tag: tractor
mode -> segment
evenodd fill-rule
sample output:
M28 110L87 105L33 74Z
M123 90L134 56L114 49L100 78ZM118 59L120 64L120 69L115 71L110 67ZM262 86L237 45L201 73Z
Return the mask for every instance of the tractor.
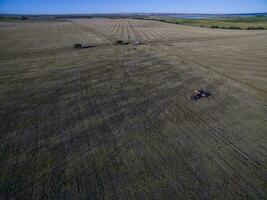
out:
M208 99L208 98L211 94L209 92L202 90L195 90L192 95L191 98L193 101L196 101L204 97Z

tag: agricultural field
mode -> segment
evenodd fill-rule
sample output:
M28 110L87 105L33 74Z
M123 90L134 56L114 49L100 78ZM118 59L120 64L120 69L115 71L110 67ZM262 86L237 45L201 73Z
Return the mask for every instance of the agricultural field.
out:
M267 17L265 16L256 17L251 17L229 18L224 18L204 19L171 19L157 18L153 18L156 20L170 23L187 25L194 26L210 28L231 29L251 30L258 29L262 30L267 29Z
M73 22L80 25L84 27L88 27L96 29L100 32L112 35L117 38L129 39L133 40L144 41L156 41L156 42L164 40L183 40L202 39L207 40L216 39L219 37L228 37L235 36L237 37L245 35L255 35L249 31L241 31L237 32L233 30L229 31L214 30L212 31L209 29L186 26L173 24L164 23L156 21L143 20L129 19L128 20L122 19L94 19L90 20L86 19L74 19ZM258 31L257 33L263 33Z
M240 30L221 30L171 24L155 21L127 19L94 19L70 19L65 21L33 22L0 22L0 29L0 134L0 199L179 199L266 199L267 195L267 145L267 111L266 107L267 95L267 30L246 31ZM211 96L195 102L190 99L193 90L203 89L210 92ZM113 45L118 40L141 41L143 45ZM96 44L95 48L79 49L72 48L75 43Z

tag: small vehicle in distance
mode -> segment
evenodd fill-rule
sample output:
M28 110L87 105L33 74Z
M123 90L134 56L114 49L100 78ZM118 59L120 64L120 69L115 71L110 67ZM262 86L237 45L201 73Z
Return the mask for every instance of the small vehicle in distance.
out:
M212 94L208 92L203 90L195 90L192 95L191 98L193 101L196 101L204 97L207 98Z

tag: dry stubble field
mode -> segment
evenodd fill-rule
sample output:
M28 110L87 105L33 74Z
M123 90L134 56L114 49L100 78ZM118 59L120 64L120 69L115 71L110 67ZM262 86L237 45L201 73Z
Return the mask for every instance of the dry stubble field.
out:
M168 24L154 21L95 19L80 19L67 22L44 22L0 23L0 104L0 199L246 199L266 199L267 182L266 171L267 162L266 129L267 113L266 107L267 77L267 31L247 31L217 30ZM212 93L211 98L195 102L190 101L191 91L201 88L206 89ZM117 46L111 45L118 39L129 39L145 42L143 46ZM75 42L90 43L98 43L98 48L75 50L71 48Z

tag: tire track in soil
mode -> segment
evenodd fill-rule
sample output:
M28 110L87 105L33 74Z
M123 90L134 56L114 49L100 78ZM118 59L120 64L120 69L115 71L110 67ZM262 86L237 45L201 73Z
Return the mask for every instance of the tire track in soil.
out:
M139 33L141 36L140 40L143 41L154 39L146 32L144 31L146 30L144 30L137 25L136 24L136 29Z
M128 40L128 35L126 26L125 22L127 21L123 20L122 21L122 33L123 31L122 37L126 40Z
M123 25L121 19L119 22L118 33L117 33L120 38L123 37Z
M117 36L118 26L117 28L118 24L116 22L114 25L113 23L112 33L111 31L112 34Z
M135 36L136 40L142 41L142 36L138 30L137 31L136 25L137 24L135 24L131 22L130 21L130 26Z
M111 24L107 32L110 34L114 35L115 24Z
M155 118L155 114L159 114L162 112L159 112L165 110L165 106L170 102L167 101L160 105L153 100L153 98L150 98L151 104L154 104L156 108L155 112L151 111L151 113L147 115L146 114L146 119L143 123L147 120L149 120L149 124L151 124L152 125L144 128L146 129L142 129L142 133L143 132L145 132L152 128L153 127L150 127L155 125L157 128L157 124L154 124L153 122L158 120L156 116ZM138 90L141 94L144 93L141 85L140 87L139 85L136 80L136 79L130 74L134 72L129 70L130 67L132 71L133 67L134 68L132 64L127 64L125 68L126 72L131 79ZM171 183L176 186L176 189L182 186L184 189L180 191L177 191L177 194L184 193L185 189L187 188L187 186L182 179L178 178L180 183L174 182ZM154 149L161 157L162 161L168 161L161 153L158 149ZM167 174L173 174L172 169L167 166L165 166L165 170L169 171L168 172ZM137 130L137 132L139 135L141 130ZM151 117L152 117L154 121L150 121ZM188 198L190 197L186 195ZM142 94L145 95L147 94Z
M48 173L43 173L41 174L40 172L40 176L36 177L35 179L30 181L27 183L23 185L21 189L15 192L11 193L4 197L7 198L11 196L13 197L16 196L20 196L21 191L27 191L35 186L33 185L36 184L36 180L38 183L42 178L48 176L46 175L50 174L54 172L46 172ZM95 166L98 166L94 169L96 169L96 172L100 172L102 170L100 170L96 161L97 160L95 156L94 155L95 162ZM99 183L100 187L102 185L103 187L103 181L101 181L101 177L96 179L100 181ZM37 104L36 108L41 109L44 107L42 106L38 106ZM96 173L96 176L100 175L102 173ZM40 141L40 139L36 139L36 141ZM55 93L51 93L52 97L54 94ZM40 102L40 104L41 104L45 102ZM105 189L104 186L103 189ZM105 190L102 191L105 192ZM98 112L97 114L99 114ZM73 148L73 145L72 146Z
M157 48L153 47L151 48L156 49L157 49L161 51L166 53L167 52L171 55L172 55L176 56L180 58L185 62L189 64L193 64L194 66L198 66L202 68L207 69L219 75L242 85L244 85L259 92L263 97L264 95L265 97L266 93L265 91L258 88L250 84L239 80L235 78L223 73L216 70L212 68L195 61L190 61L186 59L179 54L174 51L171 50L167 48L168 47L162 44L158 44ZM162 50L163 48L164 50L164 51ZM159 47L161 48L158 48Z
M135 82L139 82L135 80L136 79L131 76L132 71L129 71L129 69L127 69L128 73L128 76L132 78L131 79L136 83L137 86L136 87L140 88L141 91L142 89L142 87L138 84ZM164 106L165 108L165 105L166 105L171 102L167 102L166 104L159 105L154 101L152 101L153 103L154 104L158 106L158 110L165 110ZM128 68L131 68L131 70L134 68L131 64L129 65L130 64L125 65L130 67ZM144 132L149 131L147 130L151 128L152 127L148 127L148 128L144 130ZM168 116L170 117L168 118L173 119L173 116L171 115ZM165 159L163 155L162 157L163 161ZM159 153L158 151L159 155L161 155L160 151ZM180 183L183 185L183 182ZM212 155L209 156L212 157ZM197 173L192 173L195 174ZM182 130L181 128L180 130ZM151 125L151 122L150 123ZM166 161L167 163L167 160Z
M159 34L160 35L160 39L163 40L167 40L172 39L168 36L168 32L167 31L163 29L156 28L155 27L154 32Z
M127 34L129 39L132 40L136 40L136 38L134 34L132 29L130 27L129 20L127 20L125 24L126 26Z
M172 32L168 32L168 37L169 35L170 40L177 39L179 39L179 32L175 31L170 31Z
M107 27L106 32L107 32L111 34L113 34L113 31L115 27L114 28L114 24L111 24Z
M133 28L134 26L134 31L136 34L136 36L137 34L139 38L138 39L138 40L143 41L144 36L145 37L143 33L142 34L138 28L136 23L132 23Z
M235 152L235 156L240 162L241 163L251 171L255 171L255 169L260 169L253 163L257 163L257 165L261 165L262 169L263 168L265 167L260 163L255 160L246 153L241 149L236 146L235 144L228 140L220 136L222 134L212 127L198 116L192 115L192 113L185 105L181 105L179 102L172 99L173 102L175 102L176 106L180 112L184 114L188 117L193 119L197 126L203 127L203 129L207 131L211 137L214 137L224 143L224 146L230 146L233 151ZM249 184L252 189L253 187L255 191L259 191L254 186L250 184L241 176L239 174L226 160L223 160L225 164L221 163L210 154L210 157L214 159L221 167L226 164L228 168L232 169L239 178L246 184L243 185ZM176 113L172 108L168 111L172 114L168 114L165 112L169 117L169 119L173 121L176 125L177 124L175 120L173 120ZM262 178L262 174L257 174L258 178ZM247 161L248 163L254 168L252 168L247 165ZM229 171L223 167L226 173ZM161 106L159 104L158 107L160 111ZM236 155L240 155L243 157L241 158L240 158ZM244 188L240 185L244 190L244 192L246 188ZM153 104L154 102L157 106L157 103L153 101ZM133 77L133 81L135 81ZM267 181L264 182L267 183ZM132 72L127 72L130 73Z
M248 155L250 154L248 154L241 149L228 139L223 137L224 135L219 132L218 130L223 130L223 129L227 130L227 128L221 123L217 121L212 121L217 124L219 125L215 127L223 127L219 129L215 129L211 126L199 116L190 114L193 112L190 109L184 105L180 104L177 100L174 100L175 104L176 104L178 109L187 116L192 118L195 121L201 126L205 129L209 131L207 132L212 134L211 137L214 136L225 144L224 146L230 146L235 152L236 150L236 155L241 155L244 159L245 160L251 164L254 168L259 169L254 163L256 163L262 167L263 169L264 167L264 166L253 158ZM170 110L169 112L171 112L174 114L175 114L174 110ZM250 162L253 161L255 162Z
M116 28L114 34L115 35L119 37L121 37L121 26L120 22L116 22Z
M85 31L87 31L91 32L96 35L99 35L104 38L104 43L106 39L107 42L115 42L113 41L117 40L117 38L110 34L97 31L97 30L85 25L79 24L75 24L77 23L71 22L77 26L81 26L79 27Z
M110 30L112 31L110 32L112 35L119 36L115 33L118 31L118 25L119 24L116 23L112 24L112 28Z
M154 30L150 28L146 28L146 32L150 35L152 35L150 36L154 39L153 40L161 39L162 35L161 34L157 32L157 33L153 31Z
M131 20L128 21L129 29L130 30L132 35L133 35L134 40L137 41L138 40L138 36L136 34L135 28L134 28L132 23Z
M109 30L112 28L112 24L108 23L104 26L103 31L106 32L111 32Z
M168 51L166 46L163 48L162 44L161 46L160 44L161 48L157 48L160 49L164 49L165 52L167 52L171 54L173 54L179 57L187 63L189 64L193 64L195 67L195 65L198 66L198 63L192 62L194 61L187 62L187 61L180 53L179 55L175 53L176 52L170 50ZM244 135L251 139L252 140L251 136L250 138L250 133L249 133L244 130L242 131L242 135ZM253 140L253 141L257 142L254 140Z

